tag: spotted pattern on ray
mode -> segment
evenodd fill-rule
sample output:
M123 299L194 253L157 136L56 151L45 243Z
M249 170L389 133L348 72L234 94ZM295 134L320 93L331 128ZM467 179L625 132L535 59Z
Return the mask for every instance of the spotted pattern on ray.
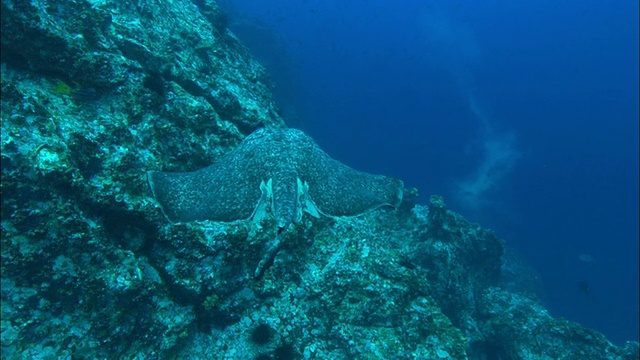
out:
M308 136L298 129L263 128L246 137L241 144L213 165L193 172L173 173L148 171L148 180L153 193L167 218L173 222L186 222L207 220L227 222L250 218L258 220L270 212L275 217L278 227L282 228L300 220L303 211L315 216L323 215L332 217L357 215L378 206L398 207L402 199L403 181L380 175L373 175L355 170L330 157Z

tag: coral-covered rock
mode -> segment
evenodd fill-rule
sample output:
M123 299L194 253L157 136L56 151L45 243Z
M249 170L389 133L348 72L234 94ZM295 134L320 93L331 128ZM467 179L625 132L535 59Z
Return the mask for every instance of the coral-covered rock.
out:
M244 137L259 127L284 127L273 102L267 73L225 27L225 20L213 1L131 1L47 0L49 1L2 1L2 113L1 329L3 359L78 358L207 358L402 359L531 358L545 353L552 358L637 358L637 342L618 349L596 332L548 315L530 291L517 291L519 274L504 255L505 245L495 234L448 210L440 197L433 197L427 207L403 203L397 211L379 209L354 217L316 219L307 215L281 233L273 233L274 224L249 222L169 224L148 191L147 170L188 171L210 165L241 142ZM276 236L280 245L259 279L252 275Z

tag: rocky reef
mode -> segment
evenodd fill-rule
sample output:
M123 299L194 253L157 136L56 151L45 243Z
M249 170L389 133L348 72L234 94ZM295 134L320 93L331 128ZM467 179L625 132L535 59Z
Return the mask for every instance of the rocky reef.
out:
M307 216L285 233L281 248L260 279L251 276L273 234L268 227L250 222L169 224L151 196L145 175L148 170L189 171L213 164L259 127L285 127L272 98L268 74L226 27L225 18L213 0L131 1L60 0L2 1L2 114L2 283L2 359L199 359L638 359L638 343L614 346L600 333L550 315L537 299L529 277L506 255L505 244L493 233L448 210L441 197L431 196L428 206L415 206L408 198L398 210L379 209L354 217L317 219Z

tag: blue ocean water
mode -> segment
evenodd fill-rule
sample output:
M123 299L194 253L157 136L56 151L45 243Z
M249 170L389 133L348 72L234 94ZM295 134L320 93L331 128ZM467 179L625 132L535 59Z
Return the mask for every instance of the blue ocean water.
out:
M359 170L398 177L421 192L418 202L425 203L431 194L443 195L449 207L475 222L492 229L536 269L544 289L542 296L551 313L599 330L616 343L638 339L638 1L526 1L496 2L351 0L266 1L232 0L222 2L232 28L273 76L277 100L288 123L309 133L330 155Z

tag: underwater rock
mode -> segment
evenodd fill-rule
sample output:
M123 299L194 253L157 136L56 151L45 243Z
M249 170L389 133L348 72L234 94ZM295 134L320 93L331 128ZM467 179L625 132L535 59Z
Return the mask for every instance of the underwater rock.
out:
M596 332L547 314L533 296L502 288L504 243L493 233L448 210L441 197L433 197L428 206L402 204L398 210L379 209L351 217L321 218L306 216L285 231L278 256L258 280L251 276L273 234L267 227L247 221L168 224L152 197L146 182L147 170L192 171L216 162L240 144L247 134L261 127L280 128L285 125L275 111L266 72L227 29L213 2L102 2L50 0L46 2L2 1L2 220L1 225L2 358L305 358L313 359L380 358L405 359L544 358L545 354L567 358L585 354L597 359L637 359L637 342L617 348ZM546 341L535 342L540 333Z

